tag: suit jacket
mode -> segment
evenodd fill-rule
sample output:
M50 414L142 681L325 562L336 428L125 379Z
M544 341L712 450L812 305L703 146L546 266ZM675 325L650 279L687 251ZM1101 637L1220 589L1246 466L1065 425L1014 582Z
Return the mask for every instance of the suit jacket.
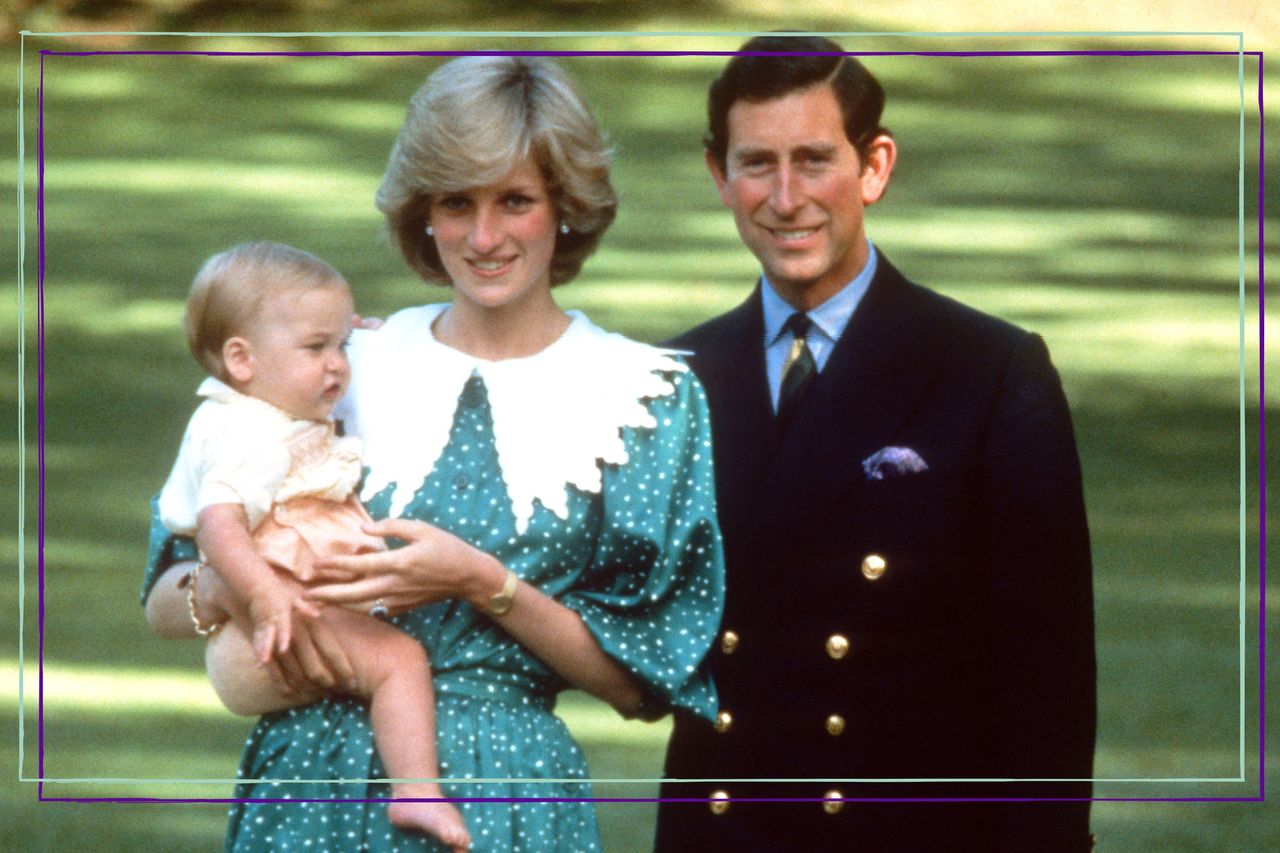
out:
M882 255L873 281L823 370L808 388L785 433L779 436L766 387L760 295L671 342L693 352L691 363L707 390L711 410L719 513L726 551L727 583L723 630L709 658L722 706L718 725L678 715L667 758L666 777L714 781L665 784L661 796L699 800L661 806L657 848L662 851L817 850L1089 850L1088 804L838 803L841 798L1090 797L1090 783L866 783L853 779L965 779L1086 778L1092 775L1095 722L1095 668L1090 553L1076 445L1061 383L1041 338L909 282ZM862 462L886 446L911 448L925 460L927 472L869 480ZM760 804L742 798L813 798L809 803ZM845 780L782 784L748 783L742 779Z

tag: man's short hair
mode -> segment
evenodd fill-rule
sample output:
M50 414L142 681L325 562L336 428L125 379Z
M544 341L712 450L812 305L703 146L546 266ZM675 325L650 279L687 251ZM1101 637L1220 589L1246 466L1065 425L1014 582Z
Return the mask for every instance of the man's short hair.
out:
M743 45L710 87L708 102L709 129L703 143L721 168L725 170L728 145L728 114L733 104L740 100L757 103L772 100L824 82L829 83L840 106L846 135L864 163L871 141L890 132L879 124L886 96L878 80L856 59L842 54L842 48L830 39L814 36L768 35L755 37ZM753 54L777 53L802 55L762 56Z

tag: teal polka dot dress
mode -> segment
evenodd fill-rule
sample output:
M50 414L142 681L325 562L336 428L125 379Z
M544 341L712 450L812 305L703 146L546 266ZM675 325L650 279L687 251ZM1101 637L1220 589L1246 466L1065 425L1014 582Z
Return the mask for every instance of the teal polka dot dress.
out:
M723 601L723 563L717 527L706 402L701 387L677 357L600 331L578 314L563 338L542 354L510 362L480 362L435 343L428 329L442 305L395 314L381 331L361 336L352 350L354 389L342 415L365 442L367 472L364 499L372 516L420 519L452 532L496 557L526 581L579 613L603 649L643 682L654 714L679 706L711 719L717 710L714 690L701 665L718 625ZM446 795L487 801L459 803L478 851L593 851L601 847L592 803L508 801L523 798L572 800L591 796L588 769L580 749L551 709L566 682L468 604L449 600L396 617L395 624L424 643L431 658L437 699L438 750ZM375 747L365 702L339 698L264 717L249 736L227 837L228 850L442 851L432 839L398 830L387 821L385 773ZM182 557L181 546L154 522L148 585L169 560ZM408 397L416 381L425 396Z

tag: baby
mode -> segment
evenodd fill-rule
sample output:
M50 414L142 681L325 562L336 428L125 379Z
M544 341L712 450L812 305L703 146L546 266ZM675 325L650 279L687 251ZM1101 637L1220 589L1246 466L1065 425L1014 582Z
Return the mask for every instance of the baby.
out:
M349 384L350 370L345 351L354 312L349 286L336 270L309 254L272 242L240 245L210 258L195 277L187 303L185 324L189 347L210 376L197 390L204 400L189 421L175 466L160 496L161 518L171 532L195 536L202 558L189 583L194 585L207 561L242 604L222 626L204 627L190 597L196 629L210 634L205 663L216 692L232 712L255 715L307 704L320 695L283 696L263 667L290 646L295 612L328 622L356 673L349 692L370 702L375 742L391 779L429 779L439 777L435 745L434 700L426 652L419 642L376 617L335 607L320 610L302 597L303 586L315 577L314 560L327 555L364 553L385 548L383 541L361 531L370 519L353 492L361 475L359 440L335 436L331 413ZM448 802L411 802L406 799L441 799L441 786L431 782L393 782L389 818L396 826L431 833L456 851L469 849L470 838L459 812Z

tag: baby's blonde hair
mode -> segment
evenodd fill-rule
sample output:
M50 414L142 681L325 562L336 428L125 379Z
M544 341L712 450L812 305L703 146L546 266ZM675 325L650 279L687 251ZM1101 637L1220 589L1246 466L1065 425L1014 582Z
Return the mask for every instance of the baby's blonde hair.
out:
M324 287L348 287L345 279L332 266L310 254L283 244L271 242L256 242L237 245L208 259L195 276L187 299L184 326L189 347L197 362L211 375L225 382L228 378L222 356L223 345L233 336L244 333L249 325L258 315L264 300L269 294L288 290Z

